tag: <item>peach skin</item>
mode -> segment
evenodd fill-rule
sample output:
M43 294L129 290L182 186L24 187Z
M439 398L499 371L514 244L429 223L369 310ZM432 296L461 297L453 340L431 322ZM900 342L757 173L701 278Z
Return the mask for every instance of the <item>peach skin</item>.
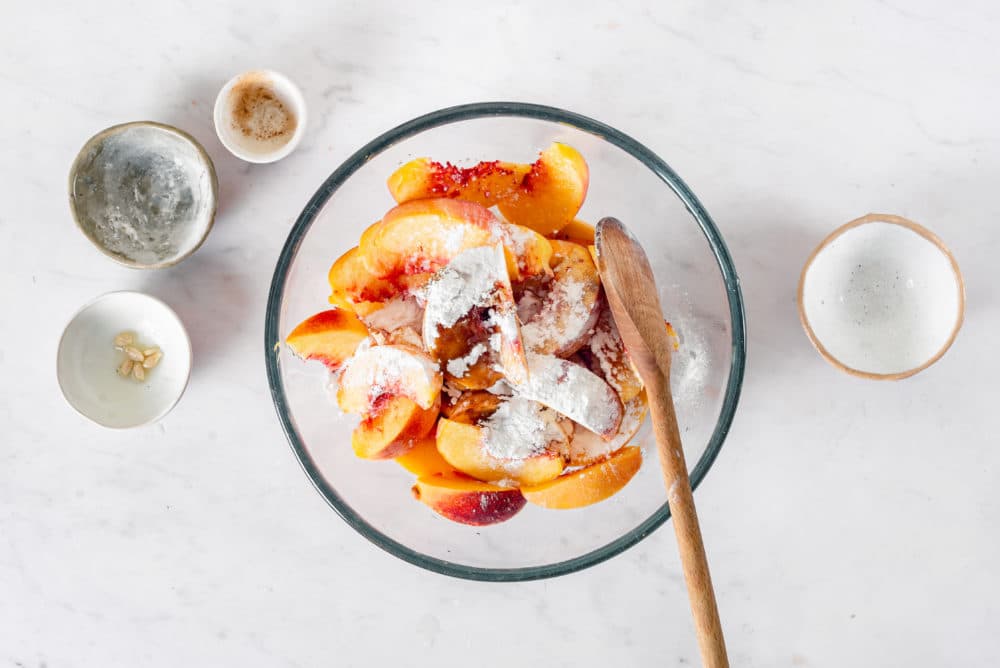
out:
M461 476L453 475L436 475L419 478L412 489L413 496L439 514L450 520L468 525L483 526L506 521L518 513L525 506L525 501L518 489L500 487Z
M384 396L374 412L365 416L352 433L352 447L357 456L364 459L390 459L401 456L408 451L421 439L427 436L434 427L438 416L439 404L435 404L428 409L424 409L408 398Z
M286 343L296 355L304 359L320 361L333 371L338 370L353 354L362 341L368 337L368 331L365 325L349 310L335 308L315 314L298 325L286 338Z

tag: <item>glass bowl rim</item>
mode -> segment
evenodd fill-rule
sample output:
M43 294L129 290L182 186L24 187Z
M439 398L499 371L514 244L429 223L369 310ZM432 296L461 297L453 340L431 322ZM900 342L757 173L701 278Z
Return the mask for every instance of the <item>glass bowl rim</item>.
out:
M292 421L279 370L280 339L278 329L284 289L291 264L306 233L330 197L369 159L401 141L433 128L461 121L490 117L519 117L564 124L598 137L627 152L658 176L680 199L702 229L722 273L729 305L732 339L732 360L721 412L708 444L691 473L692 488L697 488L718 455L731 425L740 396L746 361L746 329L744 304L739 281L731 256L715 224L696 196L668 164L638 141L606 124L582 115L549 106L517 102L481 102L448 107L415 118L383 133L355 152L327 177L310 199L292 227L277 262L270 287L265 318L265 358L269 389L282 427L293 451L313 485L340 517L368 540L398 558L439 574L479 581L504 582L537 580L572 573L600 563L632 547L659 527L671 516L666 502L639 525L609 543L577 557L549 564L512 568L475 567L431 557L399 543L371 525L348 505L324 478L302 442Z

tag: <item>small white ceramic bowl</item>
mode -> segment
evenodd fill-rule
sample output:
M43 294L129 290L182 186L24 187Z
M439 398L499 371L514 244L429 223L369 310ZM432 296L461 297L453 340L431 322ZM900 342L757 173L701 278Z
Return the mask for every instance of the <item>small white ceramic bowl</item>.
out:
M71 319L60 340L57 357L57 374L60 387L68 403L83 416L102 426L119 429L135 427L154 422L168 413L179 400L187 385L192 361L192 348L187 332L175 312L160 300L142 293L122 291L102 295L86 305ZM123 353L115 349L113 342L116 335L124 331L135 332L138 342L159 347L163 357L142 382L118 376L117 369L123 358Z
M307 112L305 99L301 91L293 81L283 74L270 70L251 70L235 76L225 84L217 96L214 108L214 123L217 135L225 147L238 158L253 163L271 163L286 157L298 146L304 136L307 120ZM296 123L292 136L286 142L276 145L271 145L267 142L261 142L252 137L244 136L234 123L234 106L233 89L241 84L257 84L268 88L294 116Z
M925 228L904 218L886 214L869 214L837 229L820 244L806 262L799 285L798 300L800 319L809 338L823 357L836 367L850 374L870 379L897 380L916 374L940 359L953 342L963 321L965 301L964 281L954 257L938 237Z

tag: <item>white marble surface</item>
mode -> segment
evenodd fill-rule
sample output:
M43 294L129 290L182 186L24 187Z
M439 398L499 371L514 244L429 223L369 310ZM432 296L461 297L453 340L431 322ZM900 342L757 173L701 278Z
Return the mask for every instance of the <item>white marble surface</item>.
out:
M21 3L7 7L0 25L0 304L0 666L346 666L411 665L655 666L698 663L671 531L662 530L612 562L557 580L516 585L477 584L427 574L378 550L340 521L313 490L286 446L270 403L261 356L265 294L281 243L306 198L343 158L376 134L419 113L460 102L506 98L554 104L599 118L641 139L673 165L700 196L726 236L742 276L750 319L751 354L741 409L723 454L697 494L734 666L985 666L1000 663L1000 507L996 391L997 290L1000 70L996 44L1000 11L993 2L724 2L624 3L586 10L578 2L473 4L330 2L284 3ZM952 247L966 275L969 304L965 329L940 364L908 382L881 385L840 375L814 354L798 324L792 297L802 260L833 226L872 210L897 213L927 224ZM147 118L180 125L203 141L219 168L223 201L215 230L198 254L174 269L145 274L111 265L73 228L66 201L66 173L73 155L90 134L113 123ZM174 304L192 331L197 361L189 391L177 409L157 426L126 433L104 431L72 413L59 395L53 372L57 337L71 312L95 295L121 287L146 290ZM303 86L313 113L307 137L295 155L277 165L249 167L226 154L210 128L213 94L232 73L261 64L289 73Z

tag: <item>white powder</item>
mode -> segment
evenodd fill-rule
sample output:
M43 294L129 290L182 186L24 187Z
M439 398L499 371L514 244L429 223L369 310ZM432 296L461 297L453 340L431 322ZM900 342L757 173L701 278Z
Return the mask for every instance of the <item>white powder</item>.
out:
M509 384L504 379L499 380L490 387L485 390L492 394L500 396L512 396L513 391Z
M524 323L530 322L539 312L542 306L542 301L540 297L532 291L526 290L517 303L517 314L520 321Z
M552 281L550 291L543 301L536 315L521 328L524 344L527 350L544 354L564 354L574 346L578 346L587 332L594 326L597 314L595 310L587 307L588 287L584 282L570 278ZM592 305L595 295L589 295Z
M446 366L448 373L455 378L463 378L470 367L478 361L483 354L487 352L487 347L482 343L476 343L465 356L453 359L448 361Z
M460 253L446 266L437 272L424 289L425 311L423 323L423 336L425 344L430 348L437 339L439 328L451 327L476 307L487 306L491 303L497 283L508 283L502 245L475 247Z
M602 437L609 438L615 434L622 419L622 406L617 394L605 381L582 366L550 355L541 355L529 352L527 356L529 373L529 379L515 388L518 395L534 400L559 412Z
M590 350L597 361L605 379L620 395L623 391L624 385L626 381L632 384L642 384L632 370L630 363L626 365L619 364L623 361L629 361L619 334L609 309L605 306L602 310L600 317L589 343ZM630 378L623 378L623 374L629 374Z
M414 298L402 295L389 299L382 308L369 314L362 319L368 328L387 332L391 332L404 327L408 327L419 330L423 319L423 310Z
M528 228L508 223L503 225L507 240L512 252L518 256L522 256L525 252L527 245L534 241L535 233Z
M544 452L551 443L565 443L566 436L557 424L558 416L555 412L533 401L520 397L515 397L502 403L499 407L482 426L483 446L486 452L494 457L505 460L520 460Z
M452 403L462 396L463 391L449 384L445 384L442 389Z
M417 354L402 348L390 345L378 345L356 354L345 364L340 380L341 387L362 389L362 392L351 393L359 398L343 407L345 411L361 413L365 412L372 401L385 394L405 394L409 388L425 387L434 383L434 378L440 371L430 358L422 354ZM431 404L418 402L418 397L412 396L424 409L429 408Z
M576 461L590 462L609 456L629 443L640 427L647 411L646 403L644 399L637 397L626 405L623 418L617 432L610 440L606 441L592 432L575 424L572 438L565 450L565 454Z

